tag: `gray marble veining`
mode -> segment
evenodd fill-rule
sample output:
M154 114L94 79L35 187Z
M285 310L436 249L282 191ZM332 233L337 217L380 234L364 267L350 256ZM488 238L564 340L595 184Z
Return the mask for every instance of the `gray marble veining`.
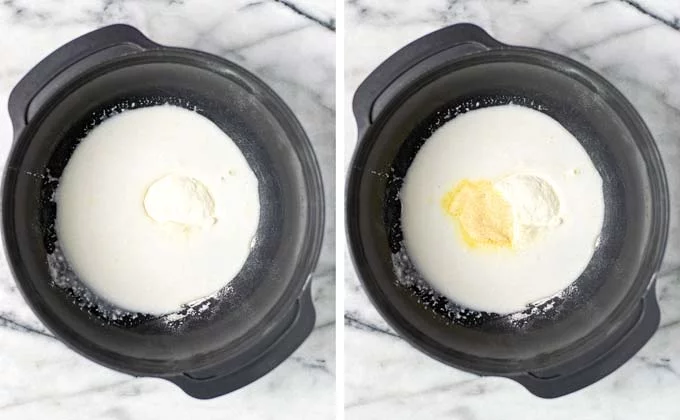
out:
M14 284L4 256L0 254L0 364L3 374L0 383L0 420L61 419L105 419L118 420L172 418L222 419L226 418L291 419L333 418L335 395L335 289L334 206L335 170L335 4L333 0L218 1L200 0L154 0L34 1L8 0L0 2L0 160L3 165L11 144L12 133L6 105L10 90L23 74L42 58L62 44L93 29L113 23L127 23L135 26L156 42L198 49L220 55L243 66L263 79L285 100L301 121L313 144L322 169L326 191L327 221L325 242L314 280L313 292L317 315L316 328L308 340L285 362L264 378L227 396L207 401L192 400L169 382L156 379L137 379L99 366L69 350L41 325L24 302Z
M594 419L668 419L680 417L680 407L675 401L680 390L680 222L680 84L680 3L649 0L568 1L504 0L486 2L469 0L406 2L394 0L349 0L345 10L345 166L355 146L356 130L351 109L351 98L359 83L381 62L405 44L440 27L459 22L476 23L504 43L538 47L567 55L598 71L622 91L640 112L654 136L662 153L671 191L672 223L667 251L657 287L662 313L662 325L650 342L631 360L613 374L592 386L558 400L541 400L508 379L480 378L445 366L420 353L398 337L373 308L360 286L348 257L345 262L345 296L346 416L352 420L382 418L398 419L441 418L459 420L504 419Z

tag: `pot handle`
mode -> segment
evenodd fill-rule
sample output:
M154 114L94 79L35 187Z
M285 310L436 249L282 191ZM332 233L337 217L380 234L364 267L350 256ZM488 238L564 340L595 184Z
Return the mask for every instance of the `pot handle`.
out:
M223 366L214 367L202 372L192 372L165 378L178 386L187 394L195 398L208 399L224 395L247 385L268 373L290 356L304 341L310 334L314 327L316 315L311 296L311 285L308 285L292 309L287 316L288 321L283 323L284 327L282 332L255 358L250 354L244 355L243 362L232 359L225 362Z
M98 29L77 38L62 46L41 61L26 74L17 84L10 94L8 104L9 113L14 127L15 140L38 109L59 89L63 87L86 69L102 63L113 58L147 49L159 48L159 45L149 40L139 31L132 26L121 24L117 24Z
M412 42L399 50L381 64L360 84L353 98L353 111L356 119L360 138L388 102L395 96L402 87L427 71L445 62L455 60L467 55L494 49L507 47L493 38L481 28L468 22L449 26L426 35Z
M545 371L528 373L511 378L521 384L533 394L543 398L556 398L577 391L594 383L608 375L617 369L632 357L646 344L656 331L659 325L660 313L654 290L655 283L652 282L646 294L621 328L619 333L615 333L605 339L600 348L605 348L604 352L596 355L587 354L577 359Z

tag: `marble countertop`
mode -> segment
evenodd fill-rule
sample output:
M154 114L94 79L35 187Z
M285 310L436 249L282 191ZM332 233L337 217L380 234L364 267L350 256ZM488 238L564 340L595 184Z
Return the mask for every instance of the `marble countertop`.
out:
M103 0L71 2L7 0L0 3L0 162L4 162L11 144L12 132L7 110L7 100L11 89L24 73L58 46L93 29L113 23L127 23L137 27L151 39L163 44L193 48L217 54L242 65L263 79L282 97L298 116L312 141L321 165L326 189L327 221L325 243L313 283L313 292L317 315L317 325L311 336L288 360L262 379L229 395L206 401L195 400L185 395L174 385L164 380L132 377L101 367L69 350L41 325L23 301L10 274L4 255L0 256L0 418L4 420L50 419L55 420L98 419L123 420L168 418L225 419L324 419L333 418L335 395L335 246L334 195L335 179L335 2L331 0L218 1L200 0Z
M680 390L680 234L677 216L680 203L680 3L649 0L568 1L500 0L485 2L473 0L406 2L394 0L349 0L345 10L345 84L345 165L350 158L356 142L356 130L351 109L351 98L359 83L381 62L405 44L443 26L459 22L474 22L505 43L538 47L564 54L584 63L602 74L622 91L637 108L650 128L663 155L671 189L672 225L667 252L657 287L662 313L661 327L648 344L632 359L616 372L588 388L557 400L544 400L531 395L521 386L507 379L482 378L447 367L422 354L400 339L378 314L363 292L348 257L345 262L345 396L346 418L354 420L384 418L392 419L439 418L453 420L506 419L540 420L637 419L668 419L680 417L680 405L676 403Z

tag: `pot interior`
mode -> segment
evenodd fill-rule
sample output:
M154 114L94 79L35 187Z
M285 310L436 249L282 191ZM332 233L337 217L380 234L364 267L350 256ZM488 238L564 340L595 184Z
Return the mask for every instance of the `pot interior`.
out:
M520 50L513 52L493 52L456 62L420 78L389 104L366 133L355 155L348 186L348 212L357 218L349 217L349 236L359 274L375 304L387 319L415 345L438 359L472 370L501 373L529 371L546 366L568 356L586 340L602 334L602 325L617 309L634 306L652 277L641 273L649 269L648 249L656 240L652 204L660 181L650 180L647 157L640 151L654 148L646 128L633 118L623 99L607 84L555 57ZM510 103L526 106L541 111L559 122L581 142L602 177L605 202L605 218L600 240L592 259L584 272L563 295L529 308L522 313L503 316L491 313L480 313L461 307L432 289L407 258L392 258L402 250L401 207L398 196L405 175L417 151L437 128L461 113L480 108ZM416 281L406 286L397 280L394 261Z
M39 112L20 138L9 163L5 191L5 226L7 247L17 279L34 309L47 325L68 344L103 363L135 373L160 374L183 371L224 360L267 331L299 295L315 260L322 223L319 206L322 201L315 161L305 135L292 115L271 91L240 69L204 56L184 51L163 50L121 59L91 71L61 92ZM124 109L155 105L169 103L195 110L219 126L240 148L259 180L260 220L253 248L243 269L216 298L209 301L209 309L173 322L166 318L133 313L111 318L105 303L85 305L83 296L89 291L82 287L64 289L54 285L47 260L58 240L54 225L57 208L51 198L66 163L87 130L107 116ZM59 269L68 272L68 261Z

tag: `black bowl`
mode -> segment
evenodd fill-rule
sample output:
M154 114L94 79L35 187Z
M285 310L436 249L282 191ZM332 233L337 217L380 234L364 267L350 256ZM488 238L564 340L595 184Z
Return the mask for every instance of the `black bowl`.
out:
M14 89L8 102L15 132L15 142L8 161L3 183L3 232L7 254L19 288L36 314L57 337L82 354L106 366L137 376L159 376L173 381L194 397L206 398L220 395L250 383L283 361L308 336L314 324L315 312L311 302L309 278L319 256L323 229L323 194L320 173L311 145L296 118L277 95L252 74L231 62L197 51L159 46L128 25L113 25L88 34L60 48L31 70ZM66 163L86 131L113 111L169 103L195 110L219 126L238 145L258 178L261 210L255 245L243 269L230 283L228 296L212 299L210 310L185 318L179 327L166 319L136 313L112 319L101 307L83 304L84 284L72 289L55 286L47 259L58 239L53 226L57 209L51 198Z
M628 101L607 81L579 63L548 51L503 45L474 25L459 24L434 32L406 46L380 65L358 88L353 103L360 138L350 167L347 188L348 241L358 275L374 305L399 334L423 352L445 363L480 375L496 375L515 379L535 394L546 398L563 395L589 385L619 367L649 339L658 326L659 314L653 284L665 250L669 219L668 189L660 156L650 132ZM478 313L455 304L432 289L407 259L399 264L418 280L407 285L397 282L393 257L401 248L400 204L398 195L403 178L419 148L438 127L466 110L509 103L527 106L547 114L569 130L583 145L602 177L605 202L605 218L599 246L584 273L574 282L573 292L517 316Z

